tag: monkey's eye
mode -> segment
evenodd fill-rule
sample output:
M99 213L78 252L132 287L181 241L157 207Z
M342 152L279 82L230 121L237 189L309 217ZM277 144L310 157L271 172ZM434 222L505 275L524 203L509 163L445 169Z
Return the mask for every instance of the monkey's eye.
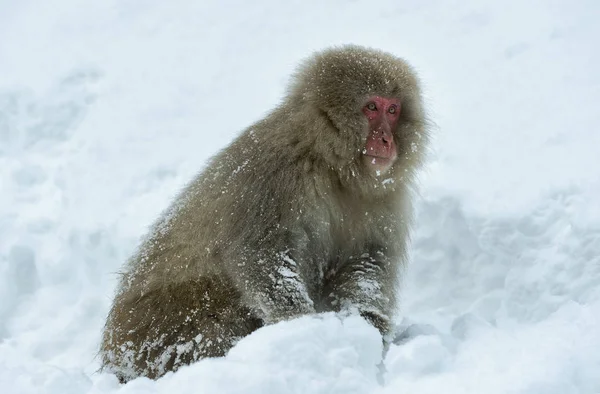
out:
M391 114L395 114L397 110L397 107L394 105L392 105L388 110L389 113Z
M369 103L367 106L368 109L372 111L375 111L377 108L375 104L376 103Z

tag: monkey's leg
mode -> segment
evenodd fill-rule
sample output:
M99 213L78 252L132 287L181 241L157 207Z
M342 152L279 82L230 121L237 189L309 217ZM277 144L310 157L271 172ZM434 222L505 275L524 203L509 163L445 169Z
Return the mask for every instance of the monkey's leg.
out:
M221 280L201 279L196 281L167 284L138 298L130 294L118 300L110 314L104 337L102 349L103 363L106 369L117 374L121 381L127 381L139 376L157 378L170 371L203 358L224 356L229 349L240 339L260 327L262 322L240 303L240 294Z
M391 342L392 317L396 302L395 291L395 285L397 278L398 266L391 261L381 250L374 253L366 253L359 257L346 262L332 277L328 278L324 291L324 298L330 309L335 311L346 310L356 310L381 332L383 345L381 362L377 366L378 370L377 377L378 382L382 385L386 371L384 361Z
M242 289L244 305L252 305L261 318L267 323L274 323L307 314L315 313L314 303L310 297L300 269L300 262L296 262L291 256L290 249L282 246L263 251L246 250L238 255L234 261L236 265L230 275L236 282L237 288Z
M391 319L396 305L395 288L397 277L397 266L380 250L370 253L366 253L359 257L351 259L341 266L337 272L327 279L323 294L326 304L330 309L335 311L356 309L366 319L372 323L382 334L386 343L392 327Z

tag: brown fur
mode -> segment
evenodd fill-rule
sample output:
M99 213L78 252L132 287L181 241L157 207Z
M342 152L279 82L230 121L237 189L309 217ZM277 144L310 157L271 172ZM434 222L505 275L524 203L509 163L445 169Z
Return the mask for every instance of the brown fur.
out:
M396 303L396 289L401 265L405 262L409 227L412 220L411 194L415 172L421 163L428 136L417 78L411 68L402 60L384 52L353 46L325 50L308 59L295 75L283 103L268 116L245 130L232 144L215 156L205 170L194 179L155 225L127 266L106 323L101 350L104 369L114 372L124 381L140 376L154 378L198 359L225 355L235 342L263 325L313 312L355 310L372 322L384 335L388 333ZM397 160L388 173L378 177L366 169L361 157L368 132L367 122L361 111L367 97L377 95L401 99L402 114L394 136L398 152Z

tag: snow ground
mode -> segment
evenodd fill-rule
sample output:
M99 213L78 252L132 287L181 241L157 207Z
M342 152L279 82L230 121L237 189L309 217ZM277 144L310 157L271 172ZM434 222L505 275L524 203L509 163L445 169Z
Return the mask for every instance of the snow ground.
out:
M600 231L600 50L600 4L593 0L465 1L274 1L158 1L0 0L0 392L5 393L168 393L188 391L207 393L596 393L600 392ZM156 381L139 379L121 387L112 375L97 373L99 336L117 280L115 274L145 230L183 184L201 168L208 157L229 142L236 133L276 104L296 63L315 49L350 42L378 47L405 57L420 71L436 128L430 161L421 178L422 192L412 250L412 262L406 274L399 325L410 334L387 353L385 383L379 386L375 374L381 351L377 332L360 319L331 316L307 317L261 329L238 344L226 358L202 361Z

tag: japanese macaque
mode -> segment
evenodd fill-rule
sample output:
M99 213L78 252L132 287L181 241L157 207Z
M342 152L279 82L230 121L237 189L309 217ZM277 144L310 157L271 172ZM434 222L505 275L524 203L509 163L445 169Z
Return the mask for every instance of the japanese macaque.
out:
M387 338L396 308L400 270L406 261L416 171L421 166L429 137L417 75L405 61L386 52L352 45L319 51L302 64L293 77L282 103L263 119L250 126L227 147L211 159L209 164L180 194L160 218L126 266L106 323L101 348L103 370L115 373L124 382L140 376L155 378L202 358L223 356L240 339L265 325L305 315L328 311L360 314Z

